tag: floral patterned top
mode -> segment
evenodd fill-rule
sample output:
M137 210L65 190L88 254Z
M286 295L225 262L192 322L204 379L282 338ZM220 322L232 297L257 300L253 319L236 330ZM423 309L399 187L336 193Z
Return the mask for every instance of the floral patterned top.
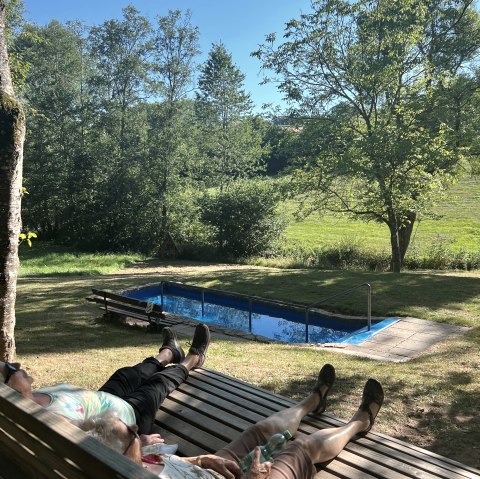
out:
M45 408L52 412L72 420L83 420L109 409L117 413L119 418L126 424L136 424L136 419L132 406L120 398L109 393L98 391L94 391L86 390L70 384L59 384L51 387L36 389L35 392L46 394L50 397L51 403Z

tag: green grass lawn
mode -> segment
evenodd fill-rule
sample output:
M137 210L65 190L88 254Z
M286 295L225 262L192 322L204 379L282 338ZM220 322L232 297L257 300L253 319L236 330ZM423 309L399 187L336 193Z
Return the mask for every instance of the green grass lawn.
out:
M104 254L84 253L76 251L72 248L57 245L53 246L51 243L34 240L31 248L25 243L21 245L19 249L20 265L20 276L45 275L90 275L107 274L117 270L142 259L142 256L138 254L124 255L120 254Z
M480 179L466 178L453 186L448 199L442 199L432 212L440 219L424 219L416 224L410 247L422 251L441 241L445 245L455 249L464 248L468 250L478 251L480 247ZM303 245L308 247L323 246L332 246L343 242L356 243L367 248L379 250L390 251L388 226L370 222L355 221L344 217L336 217L332 215L326 215L322 217L314 215L300 222L296 222L292 216L296 206L291 202L286 209L289 219L289 223L286 234L289 242L296 245Z
M85 254L35 241L32 249L23 245L20 252L21 270L18 285L16 338L18 359L26 365L39 386L61 382L68 382L97 389L116 368L133 363L157 351L161 338L138 329L127 328L100 321L100 310L85 300L92 287L118 289L156 282L166 279L306 304L315 303L356 285L369 282L373 289L372 313L376 316L412 316L471 327L467 334L438 344L423 355L407 363L390 363L337 354L330 351L285 344L265 344L229 339L214 341L210 348L206 366L297 400L308 393L322 364L329 362L336 366L338 376L327 411L346 419L356 410L361 389L366 377L376 377L384 384L386 400L375 426L377 430L480 469L480 456L475 453L480 443L480 417L477 410L480 397L480 272L405 272L399 275L375 272L263 268L252 266L235 269L214 265L165 263L132 255ZM414 242L420 248L427 248L440 238L459 248L478 248L480 243L479 182L467 179L455 187L460 202L444 201L436 211L443 216L439 221L426 220L421 222L415 233ZM382 226L329 218L320 220L313 218L298 224L290 224L288 231L290 241L313 246L356 240L359 244L388 249L388 234ZM366 315L366 294L363 290L349 296L324 302L324 309L360 315ZM186 347L188 338L181 338L182 345Z
M206 366L294 399L299 399L309 392L320 367L327 362L335 365L338 377L327 410L341 418L349 418L356 408L366 377L377 377L386 390L386 400L375 426L377 430L478 468L480 457L472 452L480 440L480 418L477 411L480 394L480 329L478 322L480 311L480 273L422 274L407 273L399 275L377 273L327 272L303 269L291 270L251 267L233 269L207 264L182 264L145 261L140 265L104 275L89 275L87 266L81 276L58 276L51 274L20 277L18 285L16 341L18 358L28 369L37 387L58 382L69 382L88 388L98 388L116 368L136 362L158 351L161 336L100 321L100 309L84 300L92 287L118 289L170 279L246 293L309 303L345 287L368 280L374 284L374 313L396 312L472 326L471 332L436 345L420 357L406 363L390 363L349 356L309 347L276 343L266 344L230 339L214 339L209 350ZM365 297L350 298L349 309L363 315L365 309ZM48 263L55 253L45 251L44 263ZM181 343L186 348L188 338L182 336ZM98 268L95 260L90 272Z

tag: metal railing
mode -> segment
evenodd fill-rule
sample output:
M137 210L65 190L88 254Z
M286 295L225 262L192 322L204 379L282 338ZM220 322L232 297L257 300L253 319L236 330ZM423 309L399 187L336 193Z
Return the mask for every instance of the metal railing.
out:
M309 320L310 312L316 310L319 305L334 298L346 295L355 290L362 288L367 288L367 321L368 331L372 330L371 329L371 286L368 282L348 289L331 296L325 298L318 302L308 305L305 309L305 334L306 342L309 342ZM248 302L248 310L249 332L252 332L252 316L253 302L256 301L266 304L286 306L285 302L274 300L267 300L255 296L251 296L239 293L228 293L210 288L204 288L199 286L193 285L194 288L200 291L201 295L201 313L203 318L205 311L205 289L229 296L246 299ZM164 284L170 281L160 281L161 301L161 306L164 307ZM298 305L288 305L291 306L296 306L298 309Z
M367 327L369 332L371 329L371 285L368 283L364 283L362 284L348 289L340 292L336 294L323 299L321 301L308 305L305 310L305 329L306 343L309 339L309 319L310 311L316 309L321 304L334 298L346 295L351 292L358 289L363 288L367 288Z

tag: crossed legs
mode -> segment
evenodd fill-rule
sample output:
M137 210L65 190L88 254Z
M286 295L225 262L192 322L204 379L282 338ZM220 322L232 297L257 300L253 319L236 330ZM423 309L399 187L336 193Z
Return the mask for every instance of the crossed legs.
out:
M207 325L199 324L196 329L192 344L197 344L196 349L191 348L186 356L178 343L176 336L169 328L164 328L164 341L157 356L147 358L142 362L136 365L122 368L116 371L100 389L100 391L107 392L123 399L133 407L139 431L143 434L149 433L160 405L167 396L187 379L190 370L200 364L204 359L209 340L209 335ZM167 367L171 362L178 363Z

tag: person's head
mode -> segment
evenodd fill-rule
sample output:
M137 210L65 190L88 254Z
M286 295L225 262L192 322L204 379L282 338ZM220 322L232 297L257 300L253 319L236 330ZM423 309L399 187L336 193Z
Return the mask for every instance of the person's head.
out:
M113 449L137 463L141 465L141 442L138 433L138 427L136 424L132 425L128 425L121 421L114 412L108 410L85 420L77 421L74 424L91 436Z
M5 384L11 388L15 390L26 397L32 398L32 388L33 378L23 369L21 367L20 363L10 363L8 374Z

